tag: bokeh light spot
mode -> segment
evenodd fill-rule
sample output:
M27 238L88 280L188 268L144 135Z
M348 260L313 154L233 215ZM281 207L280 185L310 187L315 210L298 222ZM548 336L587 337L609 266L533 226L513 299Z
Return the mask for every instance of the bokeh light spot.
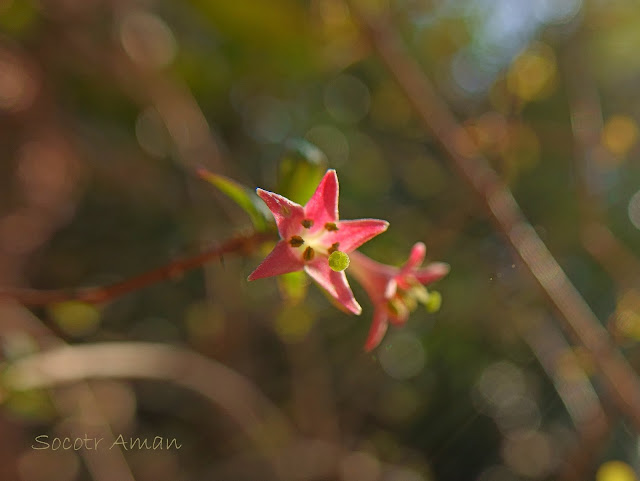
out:
M276 332L283 341L287 343L295 343L304 339L312 328L313 324L313 317L307 308L300 303L295 305L285 306L277 317L275 323L275 328Z
M342 74L331 81L327 85L324 92L324 101L327 111L338 121L346 123L355 123L362 119L369 111L371 101L369 89L362 81L355 77L347 74Z
M0 110L5 110L11 112L18 112L27 109L33 102L38 90L38 84L36 80L28 70L24 62L17 56L9 52L0 50Z
M341 131L334 127L326 125L318 125L310 129L305 135L305 139L319 147L326 155L331 165L335 166L339 166L345 163L349 157L350 148L346 137Z
M508 361L499 361L490 365L483 371L475 385L475 391L480 397L480 409L484 411L488 409L492 414L512 404L515 400L526 397L526 383L522 371L514 364Z
M366 452L361 451L357 451L344 456L340 462L339 468L340 478L341 481L375 481L380 478L381 468L380 462L372 455Z
M125 15L120 24L120 40L125 51L132 61L145 68L158 69L165 67L173 61L176 53L176 43L172 31L162 19L152 13L140 11L134 11Z
M596 481L637 481L638 479L632 468L627 464L621 461L613 460L614 461L609 461L602 464L597 471L596 476Z
M74 337L81 337L90 334L96 330L99 325L101 317L101 313L95 305L80 301L67 301L54 304L48 307L49 314L57 325L66 333Z
M393 333L384 343L379 351L379 361L381 366L388 375L398 380L408 379L417 375L421 372L425 365L426 358L424 349L419 339L412 333L406 330L399 332Z
M543 44L537 44L517 57L512 64L507 74L507 84L510 91L524 101L530 101L539 99L545 97L551 93L555 85L556 73L556 63L555 56L552 49L548 46Z
M502 448L502 454L506 464L515 472L521 475L533 478L541 478L550 473L554 465L553 448L549 436L543 433L536 431L523 430L507 438Z
M246 104L243 110L243 117L246 130L257 140L261 142L276 143L283 141L289 132L291 128L292 121L286 104L275 97L265 96L259 96L254 98Z
M603 128L601 137L602 143L610 152L616 155L623 156L636 144L638 137L638 129L637 122L629 116L621 115L615 115L608 119Z

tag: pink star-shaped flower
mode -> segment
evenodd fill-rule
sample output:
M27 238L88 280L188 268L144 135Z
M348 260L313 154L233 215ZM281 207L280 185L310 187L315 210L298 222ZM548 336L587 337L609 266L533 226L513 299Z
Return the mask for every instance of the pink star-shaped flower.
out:
M418 302L429 303L429 294L424 286L440 279L449 272L449 266L444 263L432 263L424 268L419 268L425 258L426 248L424 243L418 242L413 247L405 265L399 268L379 263L358 252L354 252L351 256L350 272L361 284L371 299L374 305L374 313L371 327L365 345L365 350L370 351L379 345L386 332L389 320L393 325L403 325L407 320L410 312L416 308Z
M366 219L338 221L338 200L339 192L337 176L335 170L328 170L310 199L304 207L280 195L257 188L257 193L265 203L274 216L281 239L267 257L249 276L249 281L301 270L305 270L319 285L348 310L356 314L361 314L361 307L356 301L343 271L337 272L331 269L328 262L329 255L335 251L350 253L364 243L386 230L389 223L382 220Z

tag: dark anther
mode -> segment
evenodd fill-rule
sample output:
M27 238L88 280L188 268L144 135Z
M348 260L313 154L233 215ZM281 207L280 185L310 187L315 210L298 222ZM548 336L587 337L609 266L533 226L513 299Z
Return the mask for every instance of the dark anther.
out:
M299 236L292 236L289 242L292 247L298 247L303 245L304 244L304 240Z
M313 226L314 223L313 220L309 219L305 219L301 221L302 226L307 229Z
M338 250L339 246L339 242L335 242L337 243L333 243L331 247L328 249L328 253L331 254L336 251Z
M324 227L327 231L337 231L338 229L337 225L334 223L326 223Z
M313 248L309 247L307 247L304 252L303 255L304 260L306 261L310 261L314 258L315 252Z

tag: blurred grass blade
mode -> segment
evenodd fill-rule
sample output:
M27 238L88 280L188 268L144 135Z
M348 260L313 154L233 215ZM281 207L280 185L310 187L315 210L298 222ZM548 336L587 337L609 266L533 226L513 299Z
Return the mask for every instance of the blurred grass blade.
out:
M302 139L295 139L287 142L287 149L280 163L278 193L300 204L305 204L309 199L315 190L327 169L327 159L323 152L314 145Z
M215 174L203 168L199 168L196 173L203 179L210 183L232 200L248 214L254 227L258 231L264 231L268 229L272 222L272 216L261 199L257 195L254 191L228 178L221 175Z

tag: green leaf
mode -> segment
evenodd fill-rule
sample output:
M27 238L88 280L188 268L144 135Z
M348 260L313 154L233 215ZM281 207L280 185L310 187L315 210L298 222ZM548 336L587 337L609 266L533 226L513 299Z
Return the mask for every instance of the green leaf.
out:
M296 139L288 142L286 151L280 163L278 192L291 200L300 204L305 204L309 199L315 190L327 169L327 159L323 152L314 145L302 139Z
M212 173L203 168L199 168L197 172L200 177L213 185L224 194L232 200L248 214L254 226L257 231L263 231L268 230L272 223L272 218L271 214L262 200L257 195L254 191L224 176Z

